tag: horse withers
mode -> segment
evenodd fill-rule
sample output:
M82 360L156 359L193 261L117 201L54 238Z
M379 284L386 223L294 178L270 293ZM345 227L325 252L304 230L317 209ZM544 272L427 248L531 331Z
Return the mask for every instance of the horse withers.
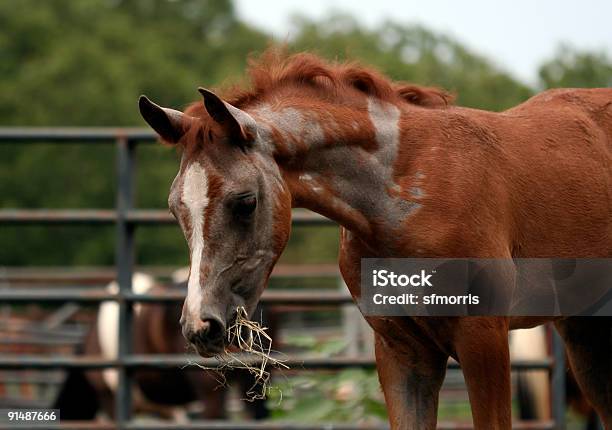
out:
M179 171L170 189L169 206L184 232L190 251L191 268L181 322L184 335L204 357L224 349L225 332L240 305L252 314L290 234L291 207L305 207L337 221L341 226L340 269L354 299L360 298L360 262L363 257L574 258L612 258L612 89L564 89L545 92L512 109L498 113L452 106L450 97L442 91L393 82L373 70L353 64L330 64L311 54L299 54L288 57L271 50L249 66L251 88L228 91L223 99L211 91L199 89L204 101L192 105L184 112L158 106L144 96L139 100L140 113L165 142L183 150ZM377 366L392 429L435 429L438 397L449 356L458 360L465 375L476 429L508 429L512 426L508 330L535 326L552 319L565 342L575 377L608 428L612 428L612 383L612 353L611 318L497 317L366 317L374 330ZM590 285L584 285L583 294L591 294Z

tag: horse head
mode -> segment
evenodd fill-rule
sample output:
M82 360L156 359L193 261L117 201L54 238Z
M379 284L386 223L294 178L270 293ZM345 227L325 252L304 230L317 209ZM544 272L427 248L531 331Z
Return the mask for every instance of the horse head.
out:
M226 332L236 318L238 307L244 307L249 315L253 314L273 267L287 243L291 224L291 196L274 160L265 147L257 122L247 113L225 102L209 90L199 89L204 100L183 112L158 106L143 96L139 102L140 112L149 125L168 143L181 147L182 153L179 171L171 186L168 202L170 210L179 223L188 244L190 253L190 268L187 293L180 320L183 334L201 356L210 356L223 352L227 342Z

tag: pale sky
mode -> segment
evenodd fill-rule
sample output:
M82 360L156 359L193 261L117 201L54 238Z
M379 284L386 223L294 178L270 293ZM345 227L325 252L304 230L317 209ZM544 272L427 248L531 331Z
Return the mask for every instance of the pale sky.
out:
M333 10L350 13L367 26L375 26L389 18L401 23L419 23L431 29L454 37L473 51L483 54L520 79L529 83L536 83L538 66L543 60L553 56L559 43L564 42L582 49L605 50L612 58L612 1L600 0L518 0L510 1L488 0L424 0L418 1L402 0L337 0L333 1L315 0L236 0L237 14L244 20L283 39L292 37L291 16L296 13L315 19L323 17Z

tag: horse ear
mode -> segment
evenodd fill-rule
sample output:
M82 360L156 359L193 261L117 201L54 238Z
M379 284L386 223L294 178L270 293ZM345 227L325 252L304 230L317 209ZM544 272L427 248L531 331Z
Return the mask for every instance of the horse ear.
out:
M204 100L205 108L212 119L222 126L226 133L233 139L242 145L252 142L256 133L256 122L249 114L239 109L224 101L211 91L200 87L198 90L201 94Z
M160 135L163 140L173 144L177 143L187 131L190 117L177 110L162 107L152 102L146 96L141 95L139 99L139 109L142 116L149 125Z

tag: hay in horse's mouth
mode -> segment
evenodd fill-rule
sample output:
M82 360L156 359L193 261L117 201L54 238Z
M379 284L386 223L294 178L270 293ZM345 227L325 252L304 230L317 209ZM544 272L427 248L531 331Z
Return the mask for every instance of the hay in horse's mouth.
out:
M236 317L234 322L227 330L227 345L236 345L241 353L236 353L226 347L223 353L216 356L220 364L216 367L208 367L195 363L191 363L205 370L213 370L221 373L226 370L241 369L247 370L254 378L255 382L246 393L246 400L252 401L266 398L267 392L272 388L269 386L271 374L267 367L290 369L283 361L272 356L272 338L266 333L267 329L259 323L248 318L248 313L244 307L240 306L236 308ZM244 354L252 355L254 359L245 360Z

